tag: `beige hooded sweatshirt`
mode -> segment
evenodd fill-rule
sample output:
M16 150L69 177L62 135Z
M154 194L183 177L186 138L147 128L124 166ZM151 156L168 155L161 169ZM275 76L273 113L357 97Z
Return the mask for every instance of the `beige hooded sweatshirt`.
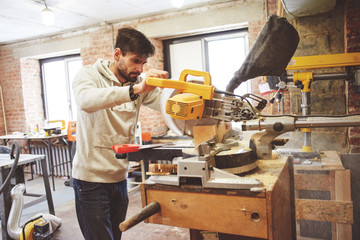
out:
M77 112L76 153L73 160L72 176L77 179L91 182L112 183L121 181L126 179L129 164L127 159L116 159L112 146L116 144L125 144L134 143L134 139L135 129L138 118L141 103L155 110L160 110L160 98L161 90L157 88L151 92L141 94L137 100L131 101L129 94L129 83L121 84L109 68L111 61L103 60L99 59L94 65L89 65L82 68L75 77L73 81L73 88L75 100L77 104ZM136 82L142 81L140 76Z

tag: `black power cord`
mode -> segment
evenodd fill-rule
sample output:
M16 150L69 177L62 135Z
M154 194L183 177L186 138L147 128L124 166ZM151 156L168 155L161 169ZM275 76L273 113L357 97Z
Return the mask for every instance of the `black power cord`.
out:
M10 157L12 159L14 159L14 162L10 171L6 179L0 188L0 194L2 194L6 186L8 186L12 177L14 174L17 167L20 155L20 148L17 142L15 141L14 141L11 148ZM16 155L14 157L14 150L16 151Z

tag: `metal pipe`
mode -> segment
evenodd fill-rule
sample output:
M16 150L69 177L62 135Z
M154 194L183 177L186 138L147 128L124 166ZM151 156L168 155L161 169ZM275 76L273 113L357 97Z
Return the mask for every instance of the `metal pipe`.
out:
M306 119L299 119L295 121L295 128L310 128L331 127L353 127L360 126L360 118L358 115L356 119L355 116L352 120L351 117L343 118L330 118L322 119L324 120L313 118L315 119L310 118Z
M301 116L294 118L296 117L266 117L265 121L260 119L247 121L243 123L242 128L243 131L262 130L266 129L271 130L275 124L280 123L289 125L290 121L286 121L286 119L290 119L294 119L292 124L295 129L302 128L310 128L333 127L355 127L360 126L360 116L336 117L310 117Z
M302 110L302 115L305 116L310 115L311 113L311 107L310 92L302 92L302 102L301 106ZM311 149L312 144L311 143L311 131L309 130L303 132L303 148L306 149ZM303 129L306 130L308 129Z
M23 194L25 191L25 186L22 182L21 184L17 184L11 191L12 203L10 211L7 225L7 229L6 229L10 237L14 239L20 239L21 234L22 230L20 223L21 216L23 209L24 203L24 199Z
M349 75L345 73L330 73L328 74L314 74L313 76L313 80L341 80L348 79L349 77ZM293 81L293 77L292 75L288 75L287 78L288 81Z
M323 74L313 75L313 80L337 80L348 79L349 77L349 75L345 73L333 73L331 74Z
M302 92L302 102L301 106L302 110L302 115L304 116L311 115L311 107L310 92Z

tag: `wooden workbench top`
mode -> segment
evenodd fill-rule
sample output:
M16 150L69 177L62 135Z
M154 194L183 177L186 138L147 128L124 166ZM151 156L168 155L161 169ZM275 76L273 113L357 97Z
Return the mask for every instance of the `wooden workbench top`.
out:
M294 169L297 170L314 170L312 171L319 170L323 170L321 171L328 170L340 170L344 169L341 160L339 153L335 151L321 151L320 154L320 159L314 161L313 160L311 164L294 164Z
M243 177L257 179L263 183L263 187L259 188L257 192L253 191L241 189L231 189L205 188L199 185L185 184L178 186L167 185L159 184L145 184L146 188L159 190L170 191L181 191L188 192L207 193L222 194L231 195L248 196L265 197L266 191L272 190L281 173L283 169L286 164L287 157L283 157L273 160L258 160L256 163L258 164L258 168Z

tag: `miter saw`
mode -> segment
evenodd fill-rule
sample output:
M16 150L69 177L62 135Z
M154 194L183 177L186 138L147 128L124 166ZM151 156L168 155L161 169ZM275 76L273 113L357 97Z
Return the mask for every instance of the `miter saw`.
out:
M283 145L287 141L275 140L278 135L304 127L312 128L317 127L339 127L360 126L359 116L317 117L291 116L270 116L264 117L259 113L266 106L266 100L253 95L238 96L229 92L220 91L211 85L211 78L208 73L191 70L184 70L181 74L179 80L152 78L147 78L147 84L159 87L170 87L177 90L173 97L168 98L165 104L164 111L173 118L184 122L191 120L201 125L201 121L208 123L210 119L218 121L242 121L242 131L260 130L251 137L249 147L240 141L237 134L231 131L220 143L216 136L197 146L198 151L197 155L189 158L183 157L177 160L177 175L160 175L151 176L149 180L155 183L174 185L179 185L187 178L194 178L201 179L202 187L244 189L258 189L263 184L257 180L235 175L249 172L257 167L256 159L271 159L275 145ZM188 75L204 76L204 83L191 83L186 80ZM253 107L247 97L258 102L257 106Z
M163 114L169 115L172 119L176 119L186 127L182 129L187 135L193 135L192 127L195 125L208 124L217 124L221 121L234 122L256 119L258 114L266 105L267 101L254 95L250 94L243 96L239 96L232 93L221 91L211 85L211 78L210 73L192 70L183 70L178 80L151 78L147 78L147 84L163 88L173 89L173 96L168 98L162 105ZM250 171L256 168L256 157L253 151L247 148L245 149L239 146L239 135L233 131L229 131L223 138L221 142L214 136L197 146L197 152L192 156L188 154L177 160L177 175L157 176L151 176L149 180L158 183L173 185L178 185L187 178L192 179L196 178L201 179L201 183L203 187L248 189L257 186L261 186L261 182L253 179L249 179L235 175ZM190 82L186 79L190 76L203 77L204 82ZM253 107L249 100L257 101L257 107ZM171 124L167 124L173 129Z
M245 144L237 139L238 135L232 131L220 141L216 137L209 139L197 146L198 153L188 157L183 156L177 160L177 175L157 176L151 176L149 180L153 182L174 185L178 185L187 179L201 179L202 187L248 189L261 186L261 181L236 176L256 169L256 159L272 159L272 149L277 145L282 145L286 142L275 140L278 136L286 132L293 131L299 128L354 126L360 126L359 116L345 117L323 118L300 116L269 116L263 117L260 113L268 101L252 94L241 96L232 93L245 80L259 76L281 76L298 46L299 38L297 31L283 18L273 15L269 19L260 32L252 48L241 67L234 75L224 91L220 91L211 85L211 78L210 73L192 70L184 70L181 74L179 80L152 78L147 79L148 85L164 88L163 95L162 114L169 128L179 135L185 134L193 136L193 127L197 125L216 124L220 121L235 122L243 121L242 130L261 130L250 138L250 144ZM187 77L191 75L203 78L203 81L190 82ZM256 102L256 108L251 104ZM152 154L147 152L146 157Z

